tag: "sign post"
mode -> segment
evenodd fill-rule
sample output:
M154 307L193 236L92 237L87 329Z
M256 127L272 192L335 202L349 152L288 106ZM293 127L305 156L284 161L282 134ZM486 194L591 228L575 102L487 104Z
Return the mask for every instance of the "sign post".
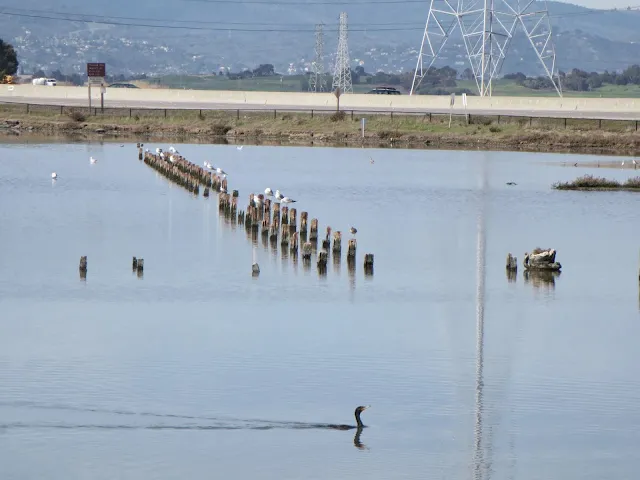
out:
M467 95L466 93L462 93L462 102L464 107L465 113L465 117L467 125L469 124L469 115L467 111Z
M452 93L450 99L450 111L449 126L449 130L451 127L452 117L452 113L453 107L455 103L455 93Z
M334 92L335 97L336 95L337 103L337 112L341 111L340 110L339 108L340 102L340 97L342 92L341 91L340 87L337 87Z
M91 113L91 88L92 84L100 85L101 89L101 111L104 112L104 94L106 90L104 86L105 79L106 75L106 70L105 63L87 63L88 90L89 102L89 113Z
M362 117L361 120L361 131L362 139L366 138L365 137L365 132L366 118Z

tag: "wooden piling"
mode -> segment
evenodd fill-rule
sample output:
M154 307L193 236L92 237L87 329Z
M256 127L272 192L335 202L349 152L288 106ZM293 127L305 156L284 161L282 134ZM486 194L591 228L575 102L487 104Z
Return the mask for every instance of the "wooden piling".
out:
M353 239L349 239L348 244L347 259L355 259L356 255L357 242L355 238L351 238Z
M288 225L289 221L289 207L285 206L281 207L282 216L282 220L281 221L282 225Z
M294 232L291 234L290 245L290 252L297 257L298 249L298 232Z
M325 238L322 243L322 248L328 251L329 251L330 247L331 232L331 228L329 225L326 229L326 233Z
M81 256L79 264L79 270L86 273L87 269L87 256Z
M281 246L285 246L289 245L289 241L290 237L288 225L287 225L283 223L282 225L281 236Z
M326 272L328 258L328 254L326 250L321 250L318 254L317 263L317 267L320 272Z
M137 261L136 269L138 272L142 272L144 269L144 259L140 258L138 258Z
M296 232L297 224L297 212L295 208L292 208L289 210L288 219L289 230L291 234L292 234Z
M261 225L261 235L264 237L268 237L270 228L269 221L269 220L265 218L265 219L262 220Z
M132 262L132 270L137 270L137 259L134 255Z
M517 258L511 255L513 254L509 253L508 253L506 261L506 269L509 271L517 271Z
M332 251L333 249L333 254L339 257L341 252L341 232L339 231L335 231L333 237L333 244Z
M305 242L302 247L302 257L303 261L307 261L310 262L312 254L312 244L309 242Z
M317 242L318 238L318 219L314 218L311 221L310 227L309 240L312 242Z
M308 216L308 212L301 212L300 219L300 235L303 241L305 241L307 236L307 228Z
M205 187L205 188L203 192L203 196L207 198L209 197L210 191L209 187Z
M373 274L374 264L374 255L372 254L365 254L364 259L364 266L365 274L367 275L371 275Z

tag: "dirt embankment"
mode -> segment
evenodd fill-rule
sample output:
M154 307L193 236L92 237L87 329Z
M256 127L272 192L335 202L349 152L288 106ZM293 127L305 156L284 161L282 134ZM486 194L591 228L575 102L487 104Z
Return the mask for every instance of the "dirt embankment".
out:
M352 119L345 115L325 115L283 114L278 118L265 114L220 115L210 116L160 118L139 116L128 118L101 116L86 116L75 113L58 116L30 114L17 115L0 111L0 134L18 136L52 136L79 139L114 139L144 141L178 140L182 142L237 143L272 143L306 145L360 145L380 147L481 149L623 154L632 155L640 153L640 133L631 125L619 124L610 129L594 128L593 124L578 121L569 126L538 121L532 126L531 121L496 124L495 120L477 118L469 126L459 119L449 128L448 119L430 120L418 117L369 116L364 139L362 138L359 119Z

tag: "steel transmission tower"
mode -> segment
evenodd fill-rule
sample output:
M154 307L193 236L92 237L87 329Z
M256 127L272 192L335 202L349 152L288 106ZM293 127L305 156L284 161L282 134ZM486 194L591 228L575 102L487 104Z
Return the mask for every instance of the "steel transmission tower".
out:
M540 63L560 96L562 92L556 68L556 57L546 0L430 0L429 11L410 94L415 92L430 68L438 57L446 42L455 29L459 26L467 55L480 96L492 96L492 82L499 74L515 30L521 25Z
M324 74L324 43L323 24L317 24L315 34L316 41L315 50L315 60L312 65L312 71L309 83L309 91L314 92L324 92L326 89L326 80Z
M340 88L341 93L353 93L351 72L350 63L350 59L348 47L348 37L347 14L345 11L340 14L339 39L332 86L333 89Z

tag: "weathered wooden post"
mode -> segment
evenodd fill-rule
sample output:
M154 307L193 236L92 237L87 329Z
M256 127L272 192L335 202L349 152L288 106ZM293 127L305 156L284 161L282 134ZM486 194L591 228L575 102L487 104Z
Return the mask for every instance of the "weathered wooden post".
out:
M517 258L508 253L506 261L506 270L507 278L509 282L515 282L517 278Z
M307 230L308 212L301 212L300 219L300 235L303 242L306 241L307 235Z
M318 238L318 219L314 217L311 221L310 227L309 240L311 242L317 242Z
M282 225L281 236L281 247L285 247L289 245L289 237L290 239L289 229L287 224L283 223Z
M326 273L328 257L327 251L325 250L321 250L318 254L317 262L317 266L319 273L323 274Z
M137 270L137 259L134 255L132 262L132 270Z
M365 275L373 275L374 265L374 255L372 254L365 254L364 259L364 265Z
M337 87L335 91L333 92L337 100L337 108L336 112L338 113L340 110L340 97L342 93L340 87Z
M353 239L349 239L348 244L347 259L355 259L356 255L356 253L357 243L355 238L351 238Z
M295 208L292 208L289 210L288 217L289 230L291 234L292 234L296 232L297 224L297 212Z
M325 238L322 243L322 248L326 250L328 252L330 248L331 228L329 225L326 230L326 233Z
M339 231L335 231L333 237L333 244L332 251L333 249L333 254L339 258L341 253L341 232Z
M82 280L86 279L87 267L87 256L81 256L79 264L79 269L80 277Z
M290 250L291 254L296 256L295 257L297 258L298 248L298 232L293 232L291 235Z
M312 254L312 244L309 242L305 242L302 247L302 258L304 262L310 262Z

